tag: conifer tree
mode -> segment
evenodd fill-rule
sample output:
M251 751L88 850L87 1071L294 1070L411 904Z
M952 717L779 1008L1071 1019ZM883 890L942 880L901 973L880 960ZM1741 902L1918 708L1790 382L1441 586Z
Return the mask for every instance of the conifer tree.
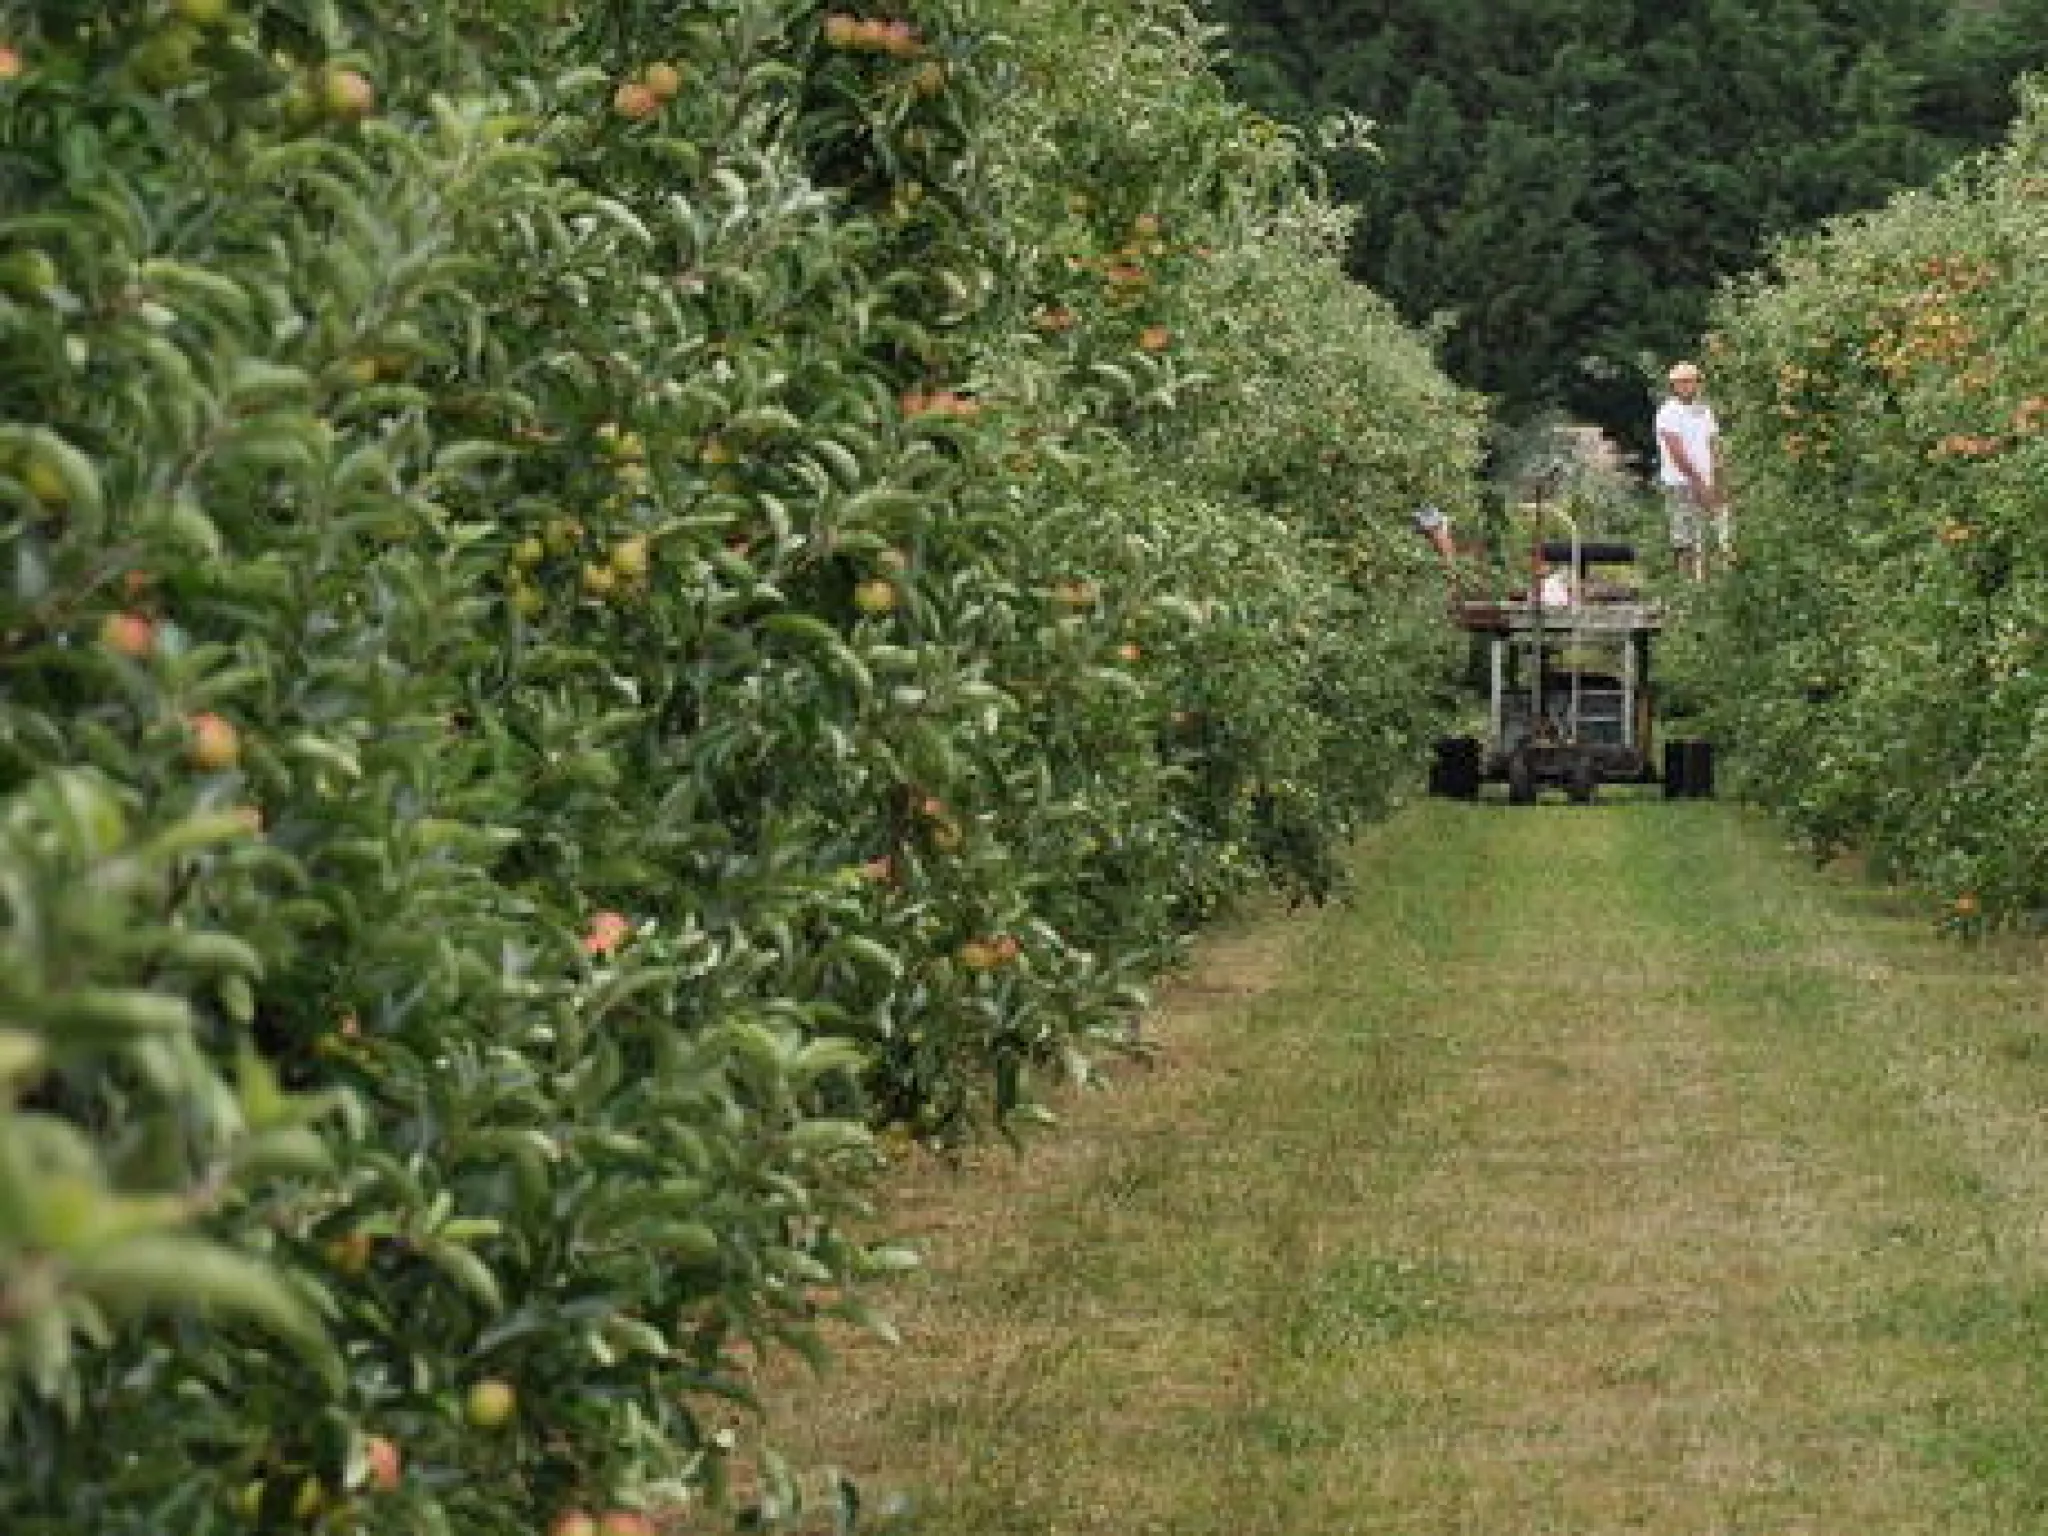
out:
M1996 140L2006 126L2015 74L2048 61L2048 0L1956 7L1947 0L1706 0L1683 7L1598 0L1208 0L1207 13L1226 27L1237 87L1273 113L1299 121L1340 110L1373 120L1376 154L1347 154L1330 167L1337 193L1360 208L1351 267L1414 320L1441 326L1446 362L1464 382L1499 396L1510 417L1564 408L1642 445L1646 386L1655 360L1695 348L1716 285L1756 264L1772 240L1928 180L1967 149Z

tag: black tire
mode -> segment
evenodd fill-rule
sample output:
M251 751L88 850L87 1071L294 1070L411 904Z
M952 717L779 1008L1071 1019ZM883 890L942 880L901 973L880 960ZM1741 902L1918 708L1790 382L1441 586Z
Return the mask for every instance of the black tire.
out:
M1533 765L1525 752L1516 752L1509 757L1507 767L1508 801L1513 805L1533 805L1537 799L1537 783Z
M1430 772L1430 790L1433 795L1460 800L1476 800L1479 796L1482 777L1480 742L1473 736L1440 738L1435 744L1435 753Z
M1665 800L1683 798L1687 795L1687 750L1690 744L1679 740L1667 740L1663 746L1663 793Z
M1599 768L1590 758L1582 757L1575 760L1571 767L1566 787L1568 797L1571 803L1582 805L1593 803L1600 780Z
M1713 743L1705 740L1695 740L1686 743L1685 774L1686 793L1689 798L1713 798L1715 793Z

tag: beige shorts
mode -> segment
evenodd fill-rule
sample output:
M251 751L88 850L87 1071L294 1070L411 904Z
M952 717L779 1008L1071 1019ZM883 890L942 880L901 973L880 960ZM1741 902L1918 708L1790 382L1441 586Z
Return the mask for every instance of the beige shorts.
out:
M1717 549L1725 554L1732 546L1732 518L1726 501L1712 511L1702 507L1691 486L1666 486L1662 488L1666 503L1672 548L1678 552L1699 551L1710 525Z

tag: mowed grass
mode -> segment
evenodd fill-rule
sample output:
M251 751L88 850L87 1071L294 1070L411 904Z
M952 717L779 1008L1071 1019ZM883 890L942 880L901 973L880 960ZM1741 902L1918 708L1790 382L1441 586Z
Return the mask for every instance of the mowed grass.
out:
M1307 914L1261 914L1214 938L1150 1021L1159 1058L1066 1105L1066 1128L1023 1154L908 1167L888 1194L888 1224L926 1252L926 1270L887 1298L902 1344L848 1343L823 1381L778 1383L770 1433L796 1461L844 1467L874 1507L895 1493L909 1510L894 1528L927 1536L1065 1536L1069 1533L1673 1536L2015 1536L2048 1528L2048 1016L2038 951L1941 940L1924 910L1799 863L1755 820L1725 806L1647 801L1591 808L1422 805L1359 850L1354 903Z

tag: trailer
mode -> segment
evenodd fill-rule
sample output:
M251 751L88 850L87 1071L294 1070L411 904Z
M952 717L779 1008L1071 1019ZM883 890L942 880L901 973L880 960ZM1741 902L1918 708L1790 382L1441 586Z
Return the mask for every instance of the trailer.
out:
M1487 703L1485 736L1450 737L1438 742L1430 789L1453 798L1478 799L1483 783L1504 783L1510 804L1533 804L1547 787L1560 788L1573 803L1590 803L1602 784L1657 782L1653 754L1656 720L1651 670L1653 641L1662 628L1662 608L1629 581L1610 577L1615 567L1633 567L1637 551L1628 543L1584 540L1567 514L1552 510L1570 529L1570 538L1532 543L1528 587L1507 599L1459 603L1458 623L1483 648ZM1683 751L1665 781L1696 782L1701 771L1685 772Z

